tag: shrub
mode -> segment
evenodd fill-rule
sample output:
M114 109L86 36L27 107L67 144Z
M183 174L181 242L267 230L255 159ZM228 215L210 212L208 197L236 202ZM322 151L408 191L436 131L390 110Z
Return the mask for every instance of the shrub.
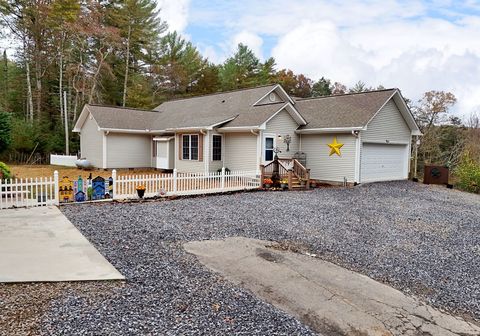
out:
M472 159L468 153L465 153L455 171L458 181L457 186L461 189L467 191L476 193L480 193L480 164Z
M11 136L12 128L11 115L7 113L3 112L0 112L0 153L4 152L5 151L10 147L12 140Z
M1 162L0 163L0 179L8 179L12 177L10 169L5 163Z

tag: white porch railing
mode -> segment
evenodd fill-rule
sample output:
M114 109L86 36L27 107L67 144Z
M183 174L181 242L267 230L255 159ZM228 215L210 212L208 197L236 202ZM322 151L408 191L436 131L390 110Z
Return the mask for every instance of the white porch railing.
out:
M12 179L0 180L0 209L3 209L17 207L30 207L39 206L58 205L58 195L59 191L58 184L58 172L54 172L54 177L46 177L23 179Z
M112 171L113 183L113 194L114 199L119 199L138 198L136 188L141 185L145 187L145 197L180 195L195 195L211 193L216 193L232 191L256 189L260 187L260 178L255 171L238 171L226 172L223 168L221 172L197 173L179 173L175 170L170 174L141 175L123 176L116 177L116 171Z
M113 199L138 199L136 188L141 185L146 188L144 197L183 195L196 195L256 189L261 186L260 176L254 171L237 171L227 172L223 168L221 172L199 173L179 173L175 170L170 174L135 175L123 176L118 176L116 171L112 170L112 187ZM0 180L0 209L20 207L29 207L55 205L59 205L61 184L56 170L53 177ZM81 190L85 191L86 187L82 184ZM74 197L70 201L74 201L78 198Z

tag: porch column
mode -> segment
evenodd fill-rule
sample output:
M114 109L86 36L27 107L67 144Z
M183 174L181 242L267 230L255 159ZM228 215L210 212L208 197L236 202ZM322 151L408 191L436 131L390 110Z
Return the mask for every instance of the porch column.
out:
M209 130L208 129L205 135L204 133L204 139L203 143L204 143L203 153L203 157L205 169L205 173L206 175L209 171L210 163L210 145L211 131Z
M260 165L262 165L262 141L263 133L260 129L257 134L257 151L256 156L257 154L257 175L260 175L261 173L260 169Z

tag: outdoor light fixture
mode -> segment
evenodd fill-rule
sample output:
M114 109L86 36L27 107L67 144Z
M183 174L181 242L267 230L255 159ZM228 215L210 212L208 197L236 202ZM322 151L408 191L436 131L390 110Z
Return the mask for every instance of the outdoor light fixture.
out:
M292 140L290 135L286 134L288 135L285 135L283 142L287 145L287 147L286 151L288 152L289 150L289 146L291 142L291 140ZM282 137L280 136L279 136L280 138Z

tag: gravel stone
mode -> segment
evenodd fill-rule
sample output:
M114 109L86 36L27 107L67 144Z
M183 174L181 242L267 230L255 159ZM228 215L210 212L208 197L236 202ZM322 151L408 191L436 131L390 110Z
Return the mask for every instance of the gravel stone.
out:
M254 192L139 203L108 203L65 206L60 209L127 279L127 283L90 283L50 286L45 284L45 292L55 292L45 305L44 299L37 323L38 332L44 335L104 335L108 334L129 335L148 334L179 335L209 334L278 335L310 335L310 329L288 315L208 270L181 248L186 241L242 236L281 242L284 247L307 252L386 283L408 294L414 294L434 306L480 322L480 196L445 188L404 181L363 185L352 188L330 188L293 192ZM14 307L21 310L35 304L35 300L25 300ZM8 287L0 286L0 294L8 295ZM15 301L15 294L11 294L10 301ZM0 309L3 303L0 295Z

